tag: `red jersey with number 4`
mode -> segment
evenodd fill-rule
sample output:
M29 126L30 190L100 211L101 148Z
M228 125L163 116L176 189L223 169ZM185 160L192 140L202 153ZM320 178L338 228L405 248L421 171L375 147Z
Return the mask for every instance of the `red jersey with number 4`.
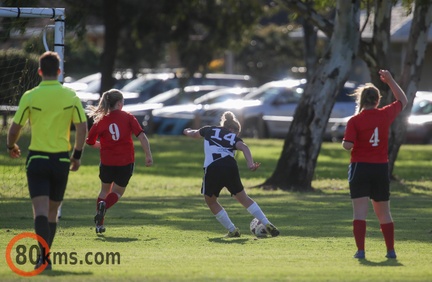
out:
M122 166L130 164L134 162L134 147L132 138L132 134L138 136L143 130L142 128L134 116L130 113L119 110L114 110L105 116L97 123L92 126L87 137L86 143L93 146L99 138L101 146L100 153L101 164L109 166Z
M402 109L402 105L400 101L396 101L382 108L363 110L358 114L348 120L343 141L354 143L351 153L351 163L355 162L376 163L388 163L388 138L390 126Z

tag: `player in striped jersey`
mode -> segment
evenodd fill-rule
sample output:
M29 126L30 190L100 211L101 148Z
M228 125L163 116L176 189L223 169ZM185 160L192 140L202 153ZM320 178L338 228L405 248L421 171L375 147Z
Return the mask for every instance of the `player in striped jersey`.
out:
M201 191L205 198L206 203L216 218L228 231L227 237L241 237L240 230L233 224L224 208L218 203L218 198L221 190L226 187L233 197L246 208L249 213L259 220L265 225L268 232L274 237L279 235L279 230L272 224L269 221L256 202L251 199L245 191L241 181L238 166L234 157L236 149L242 151L246 160L248 167L252 172L259 168L260 163L254 161L249 148L238 136L241 129L240 124L232 112L225 112L222 116L220 126L205 126L199 129L192 129L188 128L184 129L184 135L194 138L204 137L204 149L205 153L204 168L204 174Z

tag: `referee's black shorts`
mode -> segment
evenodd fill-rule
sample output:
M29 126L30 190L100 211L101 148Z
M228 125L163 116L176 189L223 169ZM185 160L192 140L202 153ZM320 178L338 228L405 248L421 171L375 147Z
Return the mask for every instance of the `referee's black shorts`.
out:
M54 153L50 153L35 151L29 151L26 161L26 172L28 183L28 187L31 199L37 196L49 196L49 199L55 201L62 201L63 199L67 184L70 165L69 152Z
M210 197L213 195L219 197L220 192L225 186L231 194L231 195L235 195L245 189L241 181L239 173L238 167L235 162L234 165L218 165L218 161L211 164L205 169L202 186L201 193Z
M350 190L351 199L359 198L364 197L368 197L375 201L388 201L390 196L390 185L389 168L388 163L351 163L349 166L348 178Z

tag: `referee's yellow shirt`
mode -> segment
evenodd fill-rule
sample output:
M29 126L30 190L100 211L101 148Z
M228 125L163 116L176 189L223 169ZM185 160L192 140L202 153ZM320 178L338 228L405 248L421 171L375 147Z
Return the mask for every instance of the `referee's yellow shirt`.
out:
M80 100L74 91L64 86L59 82L55 80L47 80L41 82L38 86L24 93L19 103L18 109L12 121L22 126L29 120L31 128L31 140L29 150L53 153L71 151L70 134L71 123L81 123L87 121L84 110Z

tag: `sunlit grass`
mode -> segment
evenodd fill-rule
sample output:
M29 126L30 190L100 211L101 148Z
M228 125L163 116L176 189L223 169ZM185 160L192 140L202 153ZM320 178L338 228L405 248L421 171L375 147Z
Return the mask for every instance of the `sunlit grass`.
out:
M86 253L115 252L121 253L121 263L113 265L54 264L52 272L31 279L35 281L57 280L62 281L428 281L432 276L432 269L428 266L432 260L432 228L429 221L432 216L432 180L430 176L432 146L403 145L395 171L402 181L392 183L392 214L395 220L397 260L385 260L385 247L377 219L370 208L366 243L367 260L359 261L352 258L355 250L351 224L352 210L348 192L347 171L350 156L339 144L325 143L321 151L312 185L316 191L309 193L297 193L281 191L267 191L253 187L263 183L274 171L284 140L245 140L257 161L262 162L261 168L255 172L249 171L241 153L237 157L243 182L250 196L256 200L268 217L281 230L281 237L256 240L248 231L252 216L223 190L220 200L234 222L244 233L239 239L223 239L225 231L207 208L200 193L203 157L202 141L176 137L150 136L155 166L145 168L143 151L136 142L136 169L124 196L106 215L107 231L104 236L97 236L94 231L93 222L96 198L99 191L98 166L99 158L97 150L86 148L80 170L71 173L57 235L52 252L76 253L81 259ZM12 173L2 175L2 182L0 203L0 245L3 252L0 257L0 281L28 280L11 271L5 261L5 247L16 234L33 231L32 214L23 167L24 159L12 162L3 153L0 160L1 169Z

